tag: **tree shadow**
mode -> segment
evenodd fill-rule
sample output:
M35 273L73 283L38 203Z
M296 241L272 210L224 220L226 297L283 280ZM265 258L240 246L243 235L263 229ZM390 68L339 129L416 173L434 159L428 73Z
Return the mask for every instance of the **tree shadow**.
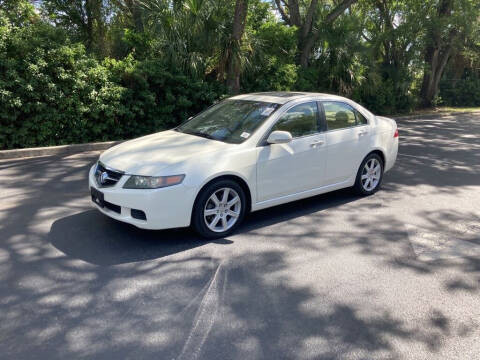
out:
M399 120L398 124L400 132L399 153L397 164L392 171L396 175L390 177L391 186L398 188L404 185L411 187L424 184L434 186L438 192L444 188L453 193L457 188L472 185L480 185L480 127L479 114L467 114L445 115L439 115L416 118L413 122L406 119Z
M434 191L464 191L466 185L478 185L478 152L464 157L466 149L435 149L454 142L451 132L466 135L477 130L470 120L447 121L444 129L429 131L425 121L413 126L401 151L408 155L449 159L454 167L448 168L436 163L404 158L385 178L385 189L374 197L360 200L345 190L253 213L234 236L214 243L202 242L190 230L147 231L114 221L93 210L84 210L88 206L86 178L89 166L97 157L96 153L83 155L0 162L3 207L0 211L0 307L0 352L5 358L26 359L48 358L223 359L401 359L412 355L419 358L442 358L445 347L464 349L464 358L476 358L475 348L462 346L474 343L479 325L474 313L462 315L475 307L480 281L480 260L471 254L455 259L419 260L409 240L409 234L400 216L382 211L378 198L393 199L415 194L416 185L432 185ZM415 215L423 219L425 231L448 233L451 223L479 223L478 213L457 209L426 211L410 209ZM356 272L364 270L365 284L344 283L341 278L345 266L354 282ZM478 141L467 136L462 141L473 149ZM348 226L336 226L340 209ZM332 265L339 254L351 262ZM425 292L416 282L434 285ZM241 240L253 240L241 248ZM478 238L472 237L468 242L477 243ZM367 262L371 268L359 270ZM307 263L318 259L314 267ZM418 140L426 146L417 148ZM450 308L444 302L454 302ZM364 213L374 216L357 216Z
M43 283L41 288L33 288L29 279L23 279L23 285L12 290L8 304L8 316L4 316L0 329L10 330L0 346L6 357L21 359L93 358L178 359L289 359L402 358L397 348L399 341L423 348L426 353L435 353L441 348L441 337L457 329L440 310L418 320L418 325L407 324L388 309L351 299L340 300L326 291L313 291L310 287L292 283L282 278L281 272L287 267L283 251L267 251L247 256L240 255L225 259L196 256L159 262L129 263L127 267L100 267L74 268L70 259L40 260L35 281ZM35 308L30 310L23 307L26 297ZM463 328L463 336L469 336L474 328ZM66 268L71 275L65 276Z
M94 209L61 218L53 223L47 237L49 242L57 249L71 258L80 259L92 264L105 266L156 259L202 246L208 243L223 244L230 244L234 241L227 239L221 239L210 241L201 238L188 228L155 231L139 229L132 225L111 219ZM342 190L279 206L250 214L236 233L241 234L321 211L357 200L359 197L354 195L348 190Z

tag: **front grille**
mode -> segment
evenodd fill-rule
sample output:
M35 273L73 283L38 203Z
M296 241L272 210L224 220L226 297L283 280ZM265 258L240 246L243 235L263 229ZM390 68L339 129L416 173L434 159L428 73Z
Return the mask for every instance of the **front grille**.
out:
M97 184L101 187L107 187L115 185L121 178L123 176L124 172L117 170L112 169L107 167L99 161L97 164L95 171L95 177Z

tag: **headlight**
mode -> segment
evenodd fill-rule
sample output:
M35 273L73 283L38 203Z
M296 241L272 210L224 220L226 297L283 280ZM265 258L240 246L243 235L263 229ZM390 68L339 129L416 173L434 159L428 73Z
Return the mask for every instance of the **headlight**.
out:
M132 175L126 182L123 187L127 189L153 189L171 186L179 184L185 179L185 175L164 176L157 177L147 176L142 176Z

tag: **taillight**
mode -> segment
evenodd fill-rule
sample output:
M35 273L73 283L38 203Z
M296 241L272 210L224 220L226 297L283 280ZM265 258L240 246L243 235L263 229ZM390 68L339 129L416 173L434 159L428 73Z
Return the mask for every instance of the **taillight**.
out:
M394 133L394 137L393 135L394 138L398 138L399 136L398 128L397 128Z

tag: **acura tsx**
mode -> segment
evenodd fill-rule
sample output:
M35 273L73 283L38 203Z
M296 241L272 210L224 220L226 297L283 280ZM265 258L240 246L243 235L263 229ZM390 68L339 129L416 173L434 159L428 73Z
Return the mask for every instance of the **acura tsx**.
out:
M379 189L384 173L392 168L396 160L398 148L398 129L394 120L374 115L362 106L346 98L326 94L291 92L270 92L238 95L217 103L174 129L152 134L124 142L105 151L89 171L89 184L92 201L101 212L115 219L146 229L161 229L192 226L200 235L207 238L224 237L236 229L247 213L350 186L360 195L372 195Z

